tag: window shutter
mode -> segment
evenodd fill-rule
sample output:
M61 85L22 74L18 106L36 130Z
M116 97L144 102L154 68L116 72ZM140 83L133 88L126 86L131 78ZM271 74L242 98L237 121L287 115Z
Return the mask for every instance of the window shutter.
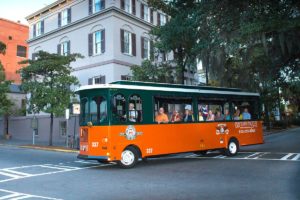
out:
M71 23L71 8L68 8L67 12L68 14L68 19L67 17L68 24Z
M121 5L121 9L125 10L125 0L121 0L120 3Z
M93 34L92 33L88 35L88 52L89 54L87 55L92 56L93 54Z
M161 24L160 17L160 13L157 12L157 25L160 26Z
M162 55L162 60L163 62L166 61L166 54L163 50Z
M41 23L41 34L44 34L44 20L42 20Z
M141 56L143 60L145 56L144 55L144 37L141 37Z
M89 0L89 14L90 16L93 12L93 0Z
M106 76L101 76L100 84L101 82L101 84L105 84L106 82Z
M101 9L105 9L105 0L101 0Z
M89 78L88 81L88 85L93 85L93 78Z
M67 54L70 55L70 41L68 41L67 44Z
M120 35L121 49L121 53L124 53L124 30L122 29L120 29Z
M153 23L153 9L150 9L150 23Z
M135 15L136 13L135 0L132 0L132 14Z
M61 27L61 12L59 12L58 15L58 27Z
M144 4L141 3L140 6L141 4L141 19L144 19Z
M61 55L61 44L58 44L57 47L57 54L60 55Z
M36 37L36 24L34 24L33 27L33 37Z
M102 30L101 37L101 53L104 53L105 51L105 30Z
M131 33L132 45L132 55L135 56L136 56L136 34Z
M150 60L154 60L154 47L152 39L150 42Z
M35 60L36 58L36 53L32 53L32 60Z

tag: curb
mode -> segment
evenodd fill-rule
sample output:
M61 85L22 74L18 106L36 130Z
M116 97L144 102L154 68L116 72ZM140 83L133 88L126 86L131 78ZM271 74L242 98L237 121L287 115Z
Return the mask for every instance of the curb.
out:
M21 145L23 146L19 146L17 147L24 148L33 149L40 150L53 151L57 152L72 153L79 153L79 150L68 149L64 149L57 147L58 148L54 147L45 147L39 146L25 145Z

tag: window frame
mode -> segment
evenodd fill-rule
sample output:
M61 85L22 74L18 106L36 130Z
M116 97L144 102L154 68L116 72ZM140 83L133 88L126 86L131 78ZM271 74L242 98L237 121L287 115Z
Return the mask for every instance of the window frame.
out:
M19 57L21 57L26 58L27 54L27 47L26 46L18 45L17 46L17 54L15 54ZM21 48L23 49L20 49Z
M131 55L132 55L132 33L126 30L124 30L124 41L123 39L124 43L124 54ZM127 49L128 51L128 52L126 51ZM126 40L127 38L127 42ZM128 48L127 46L128 44Z

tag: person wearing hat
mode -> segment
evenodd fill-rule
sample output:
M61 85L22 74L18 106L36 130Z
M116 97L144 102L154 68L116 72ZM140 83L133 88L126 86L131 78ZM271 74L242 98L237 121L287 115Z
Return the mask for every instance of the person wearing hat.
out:
M186 122L193 122L194 120L194 118L192 112L191 105L186 105L185 108L185 113L183 117L183 121Z

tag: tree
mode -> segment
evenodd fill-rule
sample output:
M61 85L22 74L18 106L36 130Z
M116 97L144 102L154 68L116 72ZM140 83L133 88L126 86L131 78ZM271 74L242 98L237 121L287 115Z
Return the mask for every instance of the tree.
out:
M78 81L76 77L71 75L71 70L70 63L74 61L78 58L81 58L82 56L78 54L72 54L67 56L63 56L55 54L51 54L46 52L40 51L37 55L37 60L30 60L22 61L21 64L27 64L29 65L19 70L22 80L22 89L26 92L30 94L30 98L28 100L29 108L28 106L28 111L32 113L36 113L43 112L50 113L50 123L49 146L52 146L53 126L53 120L54 114L58 116L63 114L66 108L68 108L70 102L70 98L74 96L74 92L71 88L72 85L78 85Z
M132 75L133 75L132 80L135 81L155 82L170 83L174 83L173 68L172 64L166 63L161 63L159 64L153 63L149 60L144 60L141 66L136 65L131 67Z
M0 115L4 115L4 123L5 125L4 132L7 136L8 132L8 114L13 104L12 103L9 99L8 100L7 94L9 91L9 86L11 83L11 81L7 81L6 79L5 72L4 68L0 60ZM5 44L0 41L0 54L5 54L6 46Z

